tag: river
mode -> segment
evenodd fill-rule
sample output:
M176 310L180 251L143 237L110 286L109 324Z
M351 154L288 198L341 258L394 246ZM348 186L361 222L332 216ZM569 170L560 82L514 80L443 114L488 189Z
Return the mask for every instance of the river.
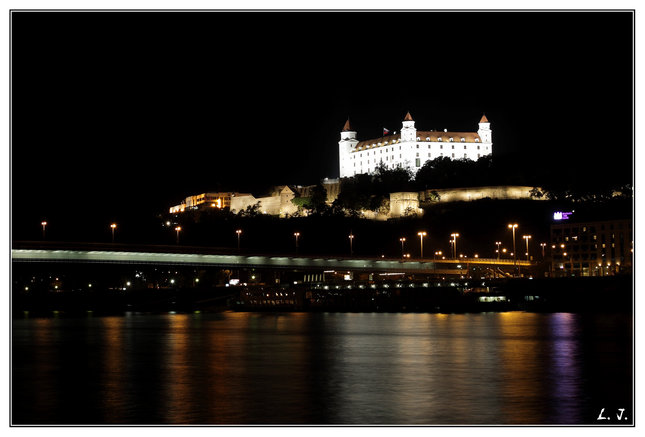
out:
M494 424L631 424L633 419L632 318L627 314L528 313L518 312L460 314L376 313L253 313L127 314L122 316L63 318L14 318L12 325L12 424L414 424L419 425Z

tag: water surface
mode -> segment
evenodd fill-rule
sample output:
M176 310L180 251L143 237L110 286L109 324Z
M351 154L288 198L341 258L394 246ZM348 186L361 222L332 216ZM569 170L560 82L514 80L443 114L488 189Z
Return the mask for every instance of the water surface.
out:
M228 313L212 314L131 315L111 317L14 319L12 327L12 423L17 424L516 424L632 424L632 323L630 315L506 313L450 314L316 313ZM608 420L597 420L602 407ZM619 422L619 408L625 409Z

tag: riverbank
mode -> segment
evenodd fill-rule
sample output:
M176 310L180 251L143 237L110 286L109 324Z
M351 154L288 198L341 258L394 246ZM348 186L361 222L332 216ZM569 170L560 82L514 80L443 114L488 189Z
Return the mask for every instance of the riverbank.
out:
M49 293L27 293L13 291L12 306L14 316L46 316L54 314L73 316L90 314L101 315L122 314L126 312L156 313L175 312L267 311L378 312L421 312L444 313L502 311L565 312L631 312L633 307L632 276L616 276L612 277L521 279L470 282L400 282L336 284L302 284L287 286L216 287L203 289L174 289L104 290Z

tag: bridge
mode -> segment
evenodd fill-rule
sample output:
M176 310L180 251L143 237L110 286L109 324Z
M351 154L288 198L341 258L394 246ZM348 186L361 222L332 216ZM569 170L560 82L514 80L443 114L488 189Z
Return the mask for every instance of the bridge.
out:
M399 259L380 257L357 257L239 253L232 249L196 247L139 245L124 245L81 243L60 243L14 242L11 253L13 262L86 263L131 264L206 266L228 268L293 269L319 271L335 270L348 271L436 274L466 274L470 268L478 266L484 269L495 269L500 272L518 267L523 268L530 267L535 264L525 260L493 259L476 258L431 260L423 259Z

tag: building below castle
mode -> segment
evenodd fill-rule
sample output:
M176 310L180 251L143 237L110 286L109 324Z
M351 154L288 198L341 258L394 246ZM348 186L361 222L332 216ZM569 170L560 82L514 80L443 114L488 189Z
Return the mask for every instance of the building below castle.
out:
M312 191L315 185L306 186L294 185L281 185L273 187L266 196L257 197L250 193L227 192L203 193L186 197L180 204L170 207L169 214L183 213L187 210L200 210L212 208L227 209L236 214L240 213L250 207L258 206L259 213L284 217L298 212L298 206L292 201L297 198L311 197ZM340 191L340 184L338 179L330 179L326 178L320 183L327 191L327 203L331 204L336 198Z
M339 155L340 177L352 177L358 174L372 174L381 163L388 169L400 167L409 169L414 173L428 161L441 157L447 157L451 159L467 159L476 160L483 156L492 154L492 133L489 122L485 115L480 119L478 132L421 131L416 129L414 120L408 111L403 121L400 133L389 134L385 129L381 138L358 141L357 132L353 130L348 119L340 135L339 148Z

